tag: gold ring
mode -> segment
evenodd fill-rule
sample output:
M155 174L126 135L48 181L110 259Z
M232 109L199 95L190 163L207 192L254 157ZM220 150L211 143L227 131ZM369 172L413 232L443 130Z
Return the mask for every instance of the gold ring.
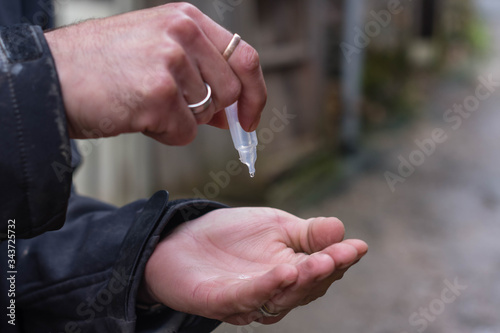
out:
M233 53L241 40L241 38L238 34L234 34L229 44L226 48L223 53L223 56L226 61L230 58Z
M274 313L269 310L266 306L267 305L263 305L259 308L260 312L265 316L263 317L277 317L281 315L281 313Z

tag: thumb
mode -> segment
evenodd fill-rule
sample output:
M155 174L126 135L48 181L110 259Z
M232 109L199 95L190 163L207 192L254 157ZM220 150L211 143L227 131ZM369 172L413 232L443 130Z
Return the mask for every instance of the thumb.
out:
M335 217L317 217L306 220L296 220L285 225L290 241L289 246L293 248L295 252L304 252L310 254L321 251L331 245L343 241L345 230L343 223Z

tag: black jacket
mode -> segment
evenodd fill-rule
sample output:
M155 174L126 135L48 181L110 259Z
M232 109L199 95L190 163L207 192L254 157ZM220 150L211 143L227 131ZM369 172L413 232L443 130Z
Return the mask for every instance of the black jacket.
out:
M71 192L73 170L78 163L78 155L68 138L64 108L55 65L42 31L52 25L53 11L48 0L0 0L0 237L3 241L0 246L0 332L155 332L210 332L218 325L217 321L177 312L164 307L154 311L136 310L136 295L146 262L160 239L179 224L224 206L218 203L199 200L169 201L167 191L157 192L151 199L134 202L120 209Z

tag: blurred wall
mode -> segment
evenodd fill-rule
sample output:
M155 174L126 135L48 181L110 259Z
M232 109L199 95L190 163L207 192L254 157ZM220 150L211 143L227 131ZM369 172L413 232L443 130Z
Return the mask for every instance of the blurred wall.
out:
M219 7L217 1L191 1L198 7L230 31L237 32L259 51L269 91L269 98L258 132L261 145L258 157L256 178L250 181L246 170L242 167L240 173L230 179L231 184L223 184L217 189L211 187L217 174L223 172L231 161L238 160L227 131L201 126L196 140L186 147L166 147L140 135L123 135L117 138L79 142L86 162L76 176L76 184L79 191L112 203L121 204L140 197L148 196L160 189L167 189L178 196L204 196L211 198L239 195L243 197L259 196L271 179L303 156L313 151L322 137L321 133L310 129L317 128L322 117L325 91L324 79L325 45L325 28L330 6L327 1L282 0L278 1L241 1L239 5ZM91 17L101 17L143 7L148 7L163 3L163 1L72 1L60 11L60 25ZM279 126L274 126L277 118Z
M205 126L199 127L199 133L194 142L186 147L167 147L141 135L126 135L104 140L87 140L80 143L85 161L76 178L76 185L80 192L117 204L123 204L137 198L146 197L160 189L167 189L176 197L199 196L226 201L229 199L262 203L270 184L294 166L321 150L332 156L342 153L344 148L356 148L367 128L383 126L389 122L407 118L414 108L412 99L416 93L413 76L427 66L435 66L446 57L437 56L464 25L463 20L469 0L428 0L417 2L401 2L393 14L390 7L393 1L339 0L212 0L192 0L193 4L230 31L238 33L258 50L270 96L257 133L261 146L258 154L256 178L251 180L242 165L237 174L228 176L227 168L238 159L228 132ZM165 3L158 0L68 0L55 3L60 25L92 17L100 17ZM361 43L356 29L363 29L368 36L367 44L357 48L355 54L363 57L359 62L351 62L348 54L340 46L342 42L354 45ZM273 126L277 118L283 126Z

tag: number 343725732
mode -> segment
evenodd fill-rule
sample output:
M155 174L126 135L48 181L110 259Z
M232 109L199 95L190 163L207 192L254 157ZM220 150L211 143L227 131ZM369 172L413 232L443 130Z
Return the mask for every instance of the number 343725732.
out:
M10 269L14 269L15 267L15 255L16 251L15 244L15 227L16 221L14 220L8 220L8 235L7 233L8 241L8 265Z

